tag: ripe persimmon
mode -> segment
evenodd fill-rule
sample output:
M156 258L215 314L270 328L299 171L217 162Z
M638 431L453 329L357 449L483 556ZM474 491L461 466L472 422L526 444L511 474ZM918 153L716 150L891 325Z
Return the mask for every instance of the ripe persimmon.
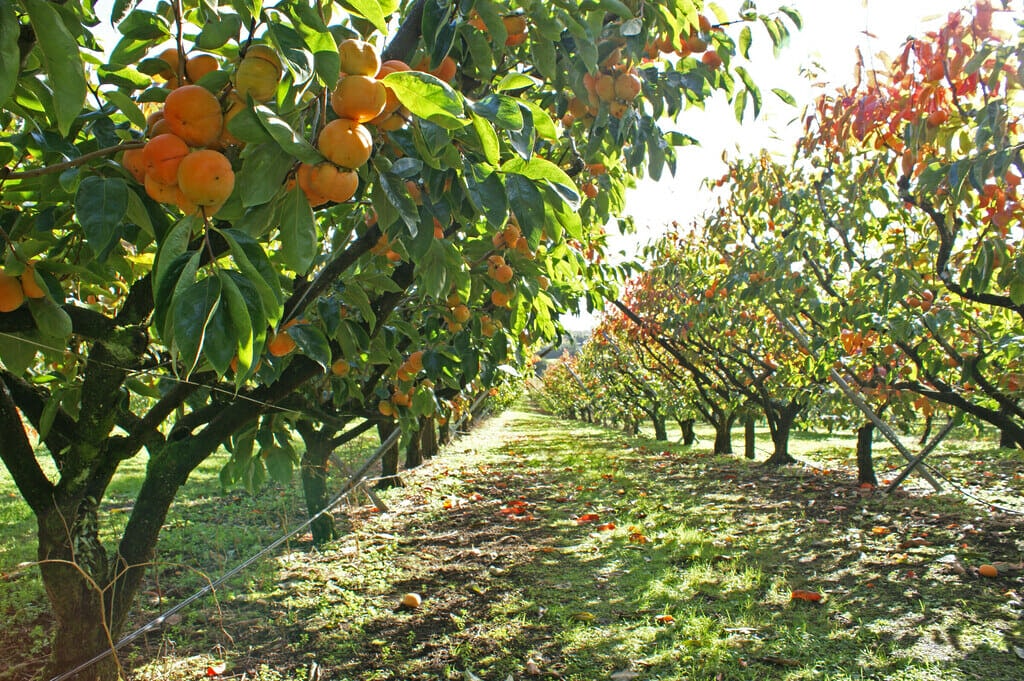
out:
M162 184L172 185L177 183L177 177L178 167L182 159L189 154L189 145L177 135L170 133L166 133L157 136L148 141L143 149L143 160L145 167L145 175Z
M339 377L344 377L350 372L351 366L348 361L343 358L340 358L332 363L331 368L332 374Z
M640 94L642 87L642 82L636 71L630 71L617 75L614 80L614 93L616 98L629 101L634 99Z
M27 264L24 270L20 276L21 286L26 297L32 299L40 299L46 297L46 291L37 283L35 275L35 263L30 261Z
M525 16L521 14L514 14L501 18L506 30L507 36L505 42L505 46L516 46L522 44L525 40L527 36L527 21Z
M372 138L368 130L361 124L353 120L345 118L339 118L327 124L321 132L318 141L318 149L333 163L344 168L355 169L365 164L369 159L372 149Z
M296 343L286 330L282 329L281 331L272 334L267 343L267 350L270 355L274 357L282 357L292 352L296 347Z
M346 39L339 44L338 49L340 60L340 72L347 75L354 75L375 76L381 67L381 60L373 45L365 41L354 39Z
M710 70L716 70L721 67L723 61L720 55L714 51L707 51L702 56L701 60Z
M10 275L5 272L0 271L0 312L11 312L19 308L25 302L25 294L21 283L18 278Z
M153 175L147 174L145 178L144 185L147 194L157 202L174 205L178 204L181 193L177 183L163 183L158 181Z
M355 194L358 187L358 174L352 170L340 168L329 162L325 162L312 167L310 171L308 180L311 191L318 195L336 203L342 203L352 198Z
M491 302L498 307L506 307L511 300L512 296L508 293L499 289L496 289L491 292Z
M493 278L500 283L507 283L511 281L514 275L513 269L509 265L505 264L497 267L493 273Z
M430 71L430 73L442 81L449 82L453 79L457 72L458 68L457 64L451 56L445 56L442 60L438 67Z
M187 59L185 67L185 72L188 80L194 83L209 73L218 70L220 64L214 56L207 54L196 54Z
M230 161L218 151L209 148L192 152L181 161L178 170L178 185L186 198L198 206L205 207L219 206L225 202L234 189L235 177Z
M144 183L146 174L146 163L144 157L144 151L142 148L126 150L122 155L121 164L133 177L140 184Z
M296 172L296 182L305 195L308 201L312 207L316 207L328 202L328 198L316 192L312 187L311 179L313 168L311 164L301 163Z
M417 350L410 354L406 362L411 372L415 374L423 369L423 358L424 350Z
M172 132L191 146L208 146L214 144L220 136L223 125L223 117L220 102L210 91L199 85L185 85L171 92L165 100L164 117Z
M349 75L341 77L331 97L331 106L339 117L348 119L361 123L367 122L373 119L383 112L387 101L387 91L384 85L373 77L364 75Z
M460 304L451 309L452 318L458 323L462 324L468 321L471 316L471 312L465 304Z

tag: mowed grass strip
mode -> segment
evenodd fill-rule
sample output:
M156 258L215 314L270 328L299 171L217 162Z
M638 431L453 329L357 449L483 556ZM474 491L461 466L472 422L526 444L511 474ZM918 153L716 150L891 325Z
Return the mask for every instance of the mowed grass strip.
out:
M850 475L805 466L773 470L756 463L641 439L520 409L490 419L422 469L403 475L406 485L383 496L390 512L380 515L366 506L349 509L346 536L321 551L298 545L219 594L220 614L210 603L126 655L137 679L193 679L214 662L226 662L224 677L258 679L436 679L695 679L1020 679L1024 673L1019 518L995 514L954 497L861 490ZM413 610L399 606L404 593L419 593L423 604ZM834 451L817 458L812 444L800 453L817 462L839 457ZM977 566L988 563L1000 568L996 578L979 576ZM1007 500L1020 503L1019 491L1000 489ZM794 592L821 595L820 601L794 598Z

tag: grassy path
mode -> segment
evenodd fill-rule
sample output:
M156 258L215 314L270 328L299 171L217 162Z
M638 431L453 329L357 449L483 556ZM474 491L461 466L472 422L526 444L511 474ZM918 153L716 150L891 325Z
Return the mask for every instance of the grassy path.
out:
M1024 679L1024 629L1021 625L1021 573L1010 563L1021 560L1021 530L1014 519L991 517L948 498L889 497L857 488L853 481L794 468L772 472L756 464L623 438L609 431L514 410L490 420L384 497L389 513L353 510L348 535L323 552L299 548L220 597L223 619L199 628L194 619L136 652L136 677L150 679L196 679L215 658L227 660L223 678L273 680L504 679L787 679L1014 680ZM398 607L404 592L421 593L424 602L417 610ZM977 575L975 565L995 562L1003 570L994 580ZM819 593L821 602L792 599L794 589Z

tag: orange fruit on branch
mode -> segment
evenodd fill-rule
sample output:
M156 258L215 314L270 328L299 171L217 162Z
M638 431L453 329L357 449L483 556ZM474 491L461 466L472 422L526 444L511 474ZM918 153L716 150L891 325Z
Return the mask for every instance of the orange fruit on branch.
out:
M352 170L340 168L329 162L325 162L312 167L309 173L308 183L311 190L315 195L325 198L336 203L342 203L352 198L356 193L358 186L358 174Z
M22 290L27 298L34 299L40 299L46 297L46 291L37 283L35 275L35 263L30 261L23 272L20 277Z
M236 70L235 77L235 88L243 99L247 96L251 96L256 102L267 102L274 98L282 73L282 63L276 52L269 45L257 44L249 47Z
M188 144L177 135L170 133L165 133L152 138L143 148L142 160L145 167L145 175L162 184L171 185L176 184L178 167L183 158L189 154L190 150Z
M327 124L321 132L318 141L318 149L333 163L344 168L355 169L360 167L368 161L372 152L373 142L369 131L357 121L345 118L339 118Z
M185 85L170 93L165 101L164 116L171 131L191 146L208 146L214 144L220 136L223 124L223 115L220 103L210 91L200 85Z
M370 43L357 39L348 39L341 42L338 47L340 62L340 70L342 74L353 75L375 76L381 68L381 60L379 55Z
M219 206L225 202L234 189L235 177L230 161L220 152L210 149L203 149L191 153L182 160L178 168L178 185L186 198L198 206L206 207Z
M18 309L25 302L25 294L21 283L18 278L10 275L5 272L0 271L0 312L11 312Z
M339 117L362 123L370 121L383 112L387 103L387 90L383 84L371 76L361 75L348 75L341 78L331 96L331 103L332 107Z
M218 70L220 64L214 56L207 54L197 54L188 58L185 66L185 70L188 80L194 83L209 73Z

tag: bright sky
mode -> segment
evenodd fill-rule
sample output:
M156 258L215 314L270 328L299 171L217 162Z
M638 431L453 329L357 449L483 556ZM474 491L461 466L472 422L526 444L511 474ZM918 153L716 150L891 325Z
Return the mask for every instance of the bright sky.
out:
M685 226L710 206L710 192L701 186L702 179L719 176L725 171L721 159L724 150L731 156L755 154L763 148L788 154L800 131L798 122L804 106L814 98L815 89L800 71L814 66L822 81L840 84L851 82L858 44L866 59L880 52L895 54L907 36L920 34L941 24L949 12L974 4L972 0L760 0L758 7L763 13L783 3L801 12L804 30L794 31L790 42L778 59L773 59L768 34L754 26L754 43L749 70L764 95L764 107L758 121L750 118L750 104L744 125L737 125L731 106L721 98L709 103L705 111L696 110L680 118L677 128L701 140L701 146L680 149L677 176L665 176L658 182L644 181L627 196L627 211L635 218L638 234L621 236L616 234L610 240L612 250L629 254L658 235L674 220ZM592 315L563 319L568 329L587 329L595 323ZM785 104L770 92L773 87L789 91L799 103L796 109ZM717 0L730 16L735 16L740 0Z

